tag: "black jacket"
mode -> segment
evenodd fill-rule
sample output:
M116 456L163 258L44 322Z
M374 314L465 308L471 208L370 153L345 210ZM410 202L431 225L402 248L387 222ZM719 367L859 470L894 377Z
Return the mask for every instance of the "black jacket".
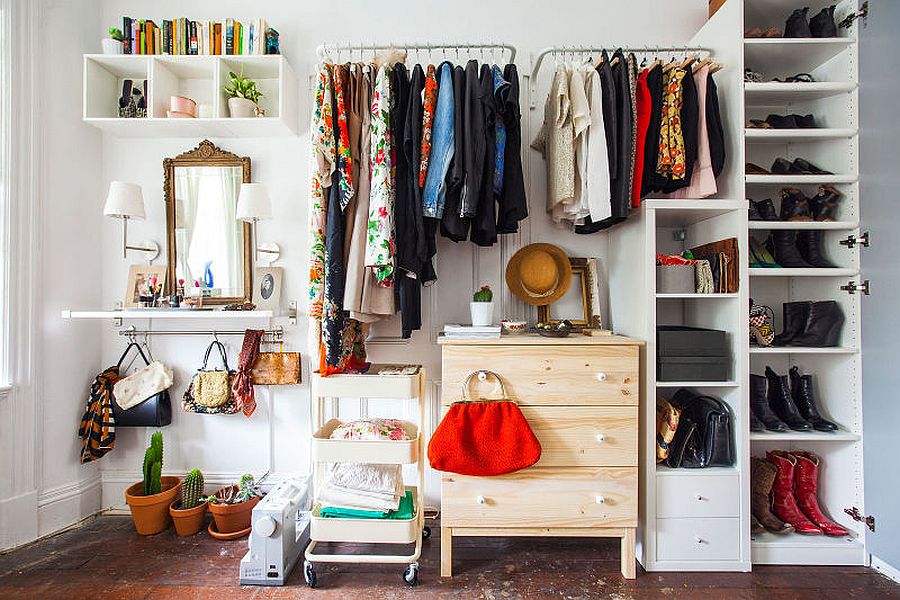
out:
M480 134L484 142L479 190L475 207L475 217L472 222L470 240L480 246L491 246L497 241L496 220L496 201L493 191L493 179L495 167L497 103L494 94L493 74L490 65L482 63L479 79L479 96L482 113Z
M519 80L515 64L508 64L504 70L504 78L510 85L503 105L501 109L506 130L506 142L504 154L503 188L499 197L497 229L498 233L514 233L518 231L518 222L525 219L528 215L527 201L524 182L523 168L521 160L521 110L519 102Z
M466 73L462 67L457 65L454 69L452 79L454 91L454 129L455 151L450 167L445 178L447 188L444 211L441 222L441 235L457 242L465 240L468 236L469 221L461 216L461 198L464 191L466 160L465 126L465 105L464 94L466 79Z

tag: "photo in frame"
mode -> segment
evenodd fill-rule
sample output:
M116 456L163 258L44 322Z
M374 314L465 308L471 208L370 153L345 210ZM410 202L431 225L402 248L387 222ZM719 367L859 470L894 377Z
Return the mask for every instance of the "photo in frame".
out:
M253 296L252 300L258 310L279 310L283 277L283 267L261 267L255 269L253 284Z
M602 322L599 298L597 259L569 257L572 270L572 282L565 295L553 304L538 306L538 321L542 323L555 324L563 320L570 320L575 330L592 329L602 329Z
M150 281L155 277L157 281L157 285L163 286L164 290L167 270L166 265L131 264L129 268L128 279L124 301L124 308L140 308L140 296L146 293Z

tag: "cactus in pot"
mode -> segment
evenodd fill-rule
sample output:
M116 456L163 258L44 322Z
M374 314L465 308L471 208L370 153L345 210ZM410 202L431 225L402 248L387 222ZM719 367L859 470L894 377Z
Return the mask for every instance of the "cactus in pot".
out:
M204 480L202 472L197 469L193 469L188 473L183 482L181 509L190 509L200 505L203 494Z
M493 294L489 285L483 285L480 289L473 294L473 300L470 304L470 310L473 326L488 326L492 324L493 318Z
M172 502L169 508L169 513L175 525L176 532L180 536L189 536L198 533L203 527L205 523L207 507L206 500L203 496L204 488L204 477L201 470L194 468L183 479L182 491L180 501L176 500Z
M163 452L163 440L162 433L158 431L151 435L150 444L144 453L142 469L142 480L128 487L125 492L126 501L130 508L133 520L138 533L142 535L151 535L163 531L169 524L169 505L178 498L182 487L181 478L173 476L162 476Z
M160 493L161 489L161 475L163 456L163 441L161 432L157 431L152 434L150 446L146 449L143 464L143 485L144 495L147 496Z

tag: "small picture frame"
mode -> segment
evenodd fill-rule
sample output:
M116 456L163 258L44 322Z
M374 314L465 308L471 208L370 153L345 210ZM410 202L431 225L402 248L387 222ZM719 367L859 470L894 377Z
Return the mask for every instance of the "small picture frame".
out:
M142 307L141 299L146 293L149 282L155 277L161 290L164 289L167 270L166 265L130 264L127 286L123 305L125 309Z
M255 269L254 277L253 296L252 300L258 310L277 310L280 306L280 301L283 277L283 267L260 267Z
M599 294L597 278L597 268L595 259L569 257L572 270L572 283L564 296L551 305L543 305L537 307L539 323L556 324L563 320L569 320L575 330L592 329L602 329L602 322L599 305Z

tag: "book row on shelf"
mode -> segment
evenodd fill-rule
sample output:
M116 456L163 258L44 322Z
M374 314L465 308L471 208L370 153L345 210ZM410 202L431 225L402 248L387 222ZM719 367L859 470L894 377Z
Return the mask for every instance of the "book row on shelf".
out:
M272 28L268 27L265 19L253 19L247 25L233 19L227 19L220 21L193 21L183 17L170 20L163 20L161 27L152 20L136 19L125 16L123 20L123 45L125 54L154 55L253 55L278 54L278 32Z

